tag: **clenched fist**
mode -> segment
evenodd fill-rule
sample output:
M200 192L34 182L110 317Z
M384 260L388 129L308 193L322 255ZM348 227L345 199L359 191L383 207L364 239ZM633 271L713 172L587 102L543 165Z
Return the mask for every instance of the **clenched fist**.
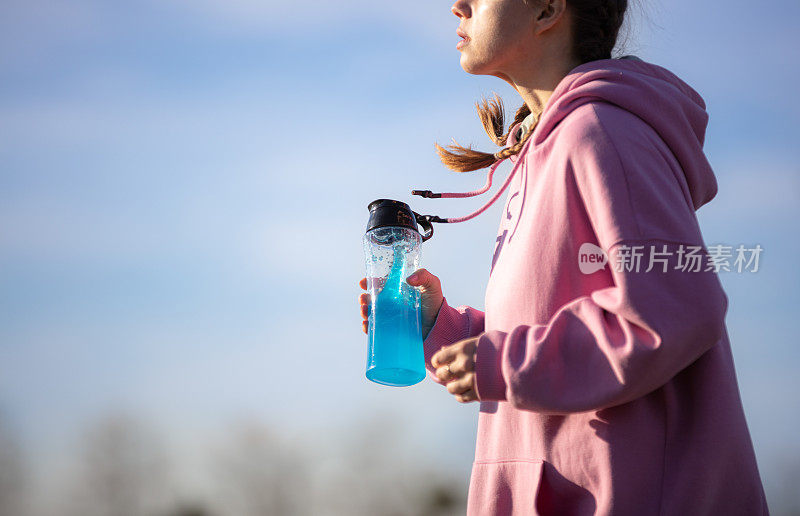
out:
M431 365L436 368L435 376L446 383L447 391L454 395L457 401L464 403L478 400L477 391L475 385L475 377L474 368L477 343L482 334L475 337L468 338L443 347L431 357Z

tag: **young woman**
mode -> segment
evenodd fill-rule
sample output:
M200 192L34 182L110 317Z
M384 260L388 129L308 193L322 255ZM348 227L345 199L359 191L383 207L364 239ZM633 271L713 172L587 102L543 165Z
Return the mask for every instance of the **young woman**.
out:
M762 515L768 511L741 402L725 322L728 300L716 273L719 268L704 243L694 212L717 195L717 182L702 149L708 117L702 97L667 69L631 56L610 58L627 5L625 0L457 0L451 9L459 19L461 65L467 73L498 76L514 87L524 102L506 133L500 99L479 106L480 120L501 151L487 154L463 147L437 148L446 166L461 172L492 166L485 188L468 194L423 194L428 197L473 195L488 190L495 167L508 157L514 166L493 201L508 187L485 297L485 313L470 306L452 306L443 296L439 279L423 268L406 280L422 290L425 362L432 377L460 402L480 401L477 441L467 503L469 515ZM366 332L369 296L362 293L360 303ZM470 216L446 220L460 223L487 209L488 204Z

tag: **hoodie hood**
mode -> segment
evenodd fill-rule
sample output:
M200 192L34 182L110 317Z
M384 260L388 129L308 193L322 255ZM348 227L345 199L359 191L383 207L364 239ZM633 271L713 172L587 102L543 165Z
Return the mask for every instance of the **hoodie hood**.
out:
M703 151L704 140L708 117L704 100L694 89L667 69L631 56L615 59L606 59L587 62L572 69L559 83L549 98L528 142L525 147L541 145L549 137L553 130L571 111L588 102L608 102L634 114L650 125L667 145L681 166L687 182L695 211L714 198L718 188L714 173ZM518 130L529 118L512 126L506 146L510 147L518 142ZM510 158L515 164L518 159L516 155ZM524 147L519 155L524 155Z
M559 83L547 101L537 123L534 113L511 127L505 147L511 147L519 141L521 127L533 127L533 132L518 154L508 157L514 166L502 186L489 201L476 211L466 216L443 218L432 215L422 216L429 222L452 223L470 220L491 206L508 186L521 165L520 156L525 156L529 147L542 145L550 136L556 126L575 109L589 102L607 102L629 111L650 125L666 144L680 165L686 180L693 207L695 211L715 197L718 187L714 173L703 151L703 147L708 118L703 99L695 90L667 69L645 61L633 55L616 58L591 61L573 68ZM490 166L486 183L482 188L469 192L450 192L434 193L429 190L412 190L412 194L430 198L469 197L483 194L491 188L493 174L504 160L500 159Z

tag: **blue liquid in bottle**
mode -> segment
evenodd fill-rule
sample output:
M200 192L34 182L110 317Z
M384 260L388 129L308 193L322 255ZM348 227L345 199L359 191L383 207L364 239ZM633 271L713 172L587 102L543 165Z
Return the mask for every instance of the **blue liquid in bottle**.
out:
M420 292L405 281L406 274L403 251L403 246L396 246L393 251L393 263L382 290L374 297L371 307L372 311L369 322L369 345L366 377L376 383L393 386L411 386L423 380L426 374L422 344L420 316Z

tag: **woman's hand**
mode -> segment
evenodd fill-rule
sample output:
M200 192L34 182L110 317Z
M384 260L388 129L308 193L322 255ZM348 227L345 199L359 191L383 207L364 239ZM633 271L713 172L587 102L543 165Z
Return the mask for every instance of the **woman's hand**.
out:
M425 339L433 326L444 299L439 278L423 268L418 270L413 274L406 278L406 282L410 285L416 287L420 287L421 297L421 312L422 338ZM359 298L361 315L363 319L362 326L364 333L368 333L369 317L369 312L371 304L370 294L367 292L360 294ZM368 287L367 278L362 278L359 283L360 287L366 291Z
M475 337L468 338L443 347L431 357L431 365L436 368L436 376L446 383L448 392L454 395L457 401L464 403L478 400L475 382L474 364L478 340L482 334Z

